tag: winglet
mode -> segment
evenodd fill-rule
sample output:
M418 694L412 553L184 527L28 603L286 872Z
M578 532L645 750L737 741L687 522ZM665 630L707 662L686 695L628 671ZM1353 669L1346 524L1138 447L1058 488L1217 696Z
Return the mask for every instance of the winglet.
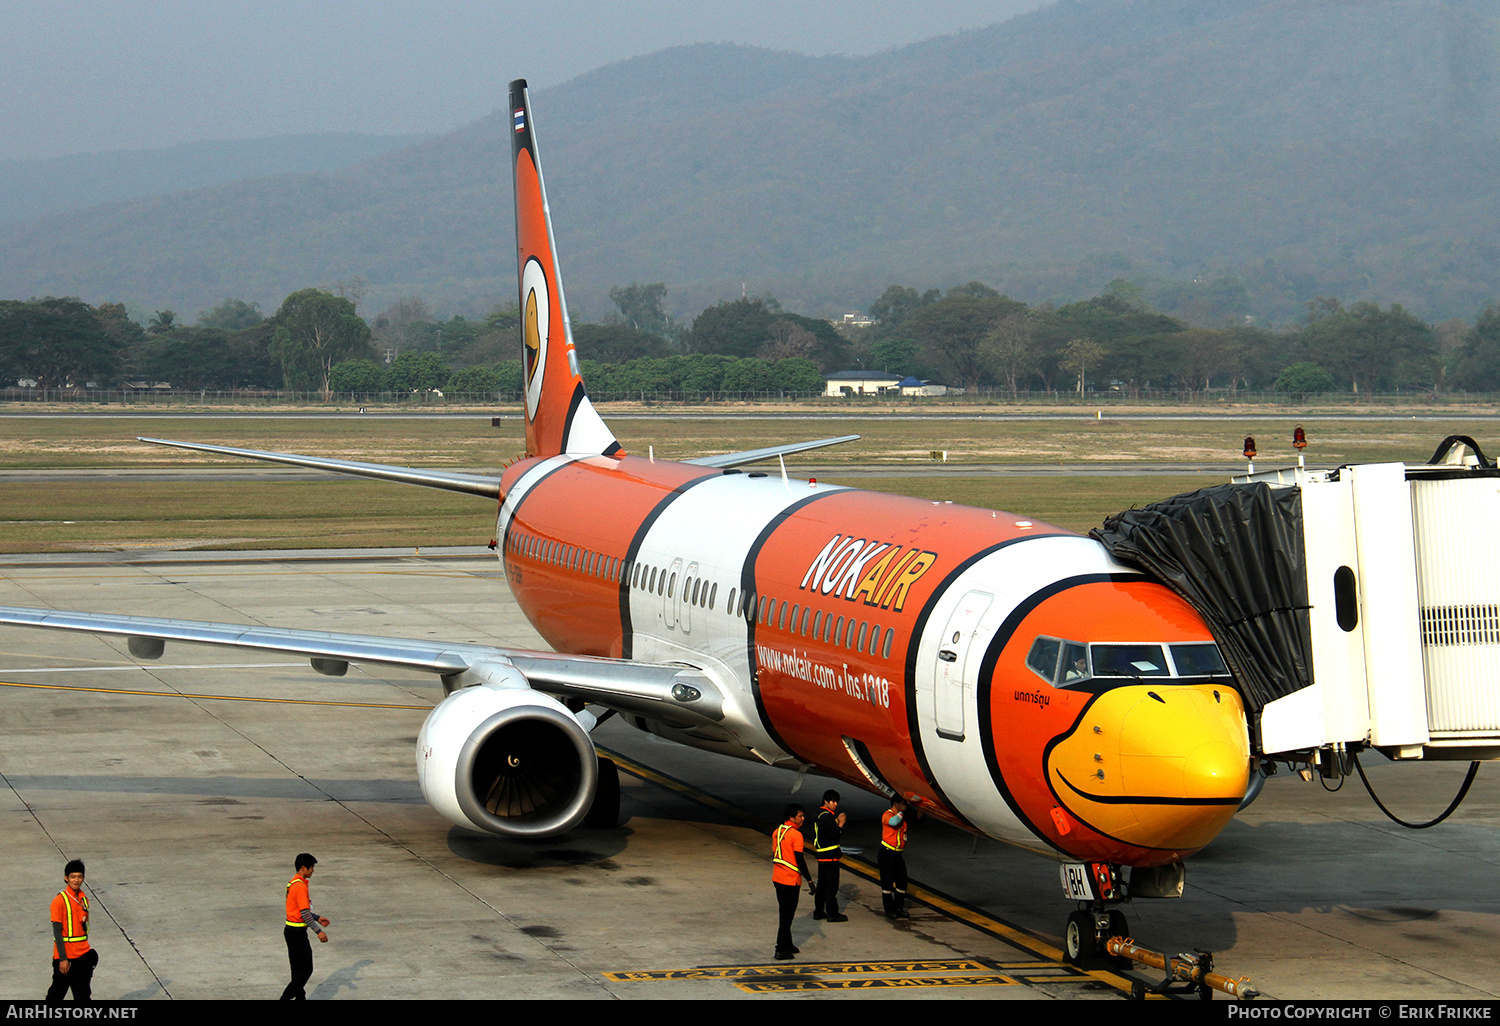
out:
M622 448L592 406L584 390L570 328L533 127L526 81L520 78L509 85L513 119L513 157L517 243L525 389L527 454L532 456L616 454Z

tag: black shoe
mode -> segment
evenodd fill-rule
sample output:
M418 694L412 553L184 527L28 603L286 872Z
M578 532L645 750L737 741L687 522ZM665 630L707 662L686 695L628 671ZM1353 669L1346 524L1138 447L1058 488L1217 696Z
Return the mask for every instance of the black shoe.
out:
M813 917L816 920L820 920L824 919L826 915L824 911L820 910L815 910Z
M794 951L777 950L774 955L774 960L789 960L793 958Z
M839 923L848 921L848 917L840 913L835 912L827 915L826 918L829 923Z
M908 919L910 914L903 908L895 910L894 917L901 919Z
M790 950L792 954L800 954L800 948L793 946Z

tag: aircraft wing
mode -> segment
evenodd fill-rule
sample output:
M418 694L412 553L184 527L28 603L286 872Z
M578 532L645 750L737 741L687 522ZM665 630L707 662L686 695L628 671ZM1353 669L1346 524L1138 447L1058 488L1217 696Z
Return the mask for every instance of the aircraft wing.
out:
M499 498L500 478L456 472L402 467L285 453L244 449L145 437L137 437L139 441L210 453L251 459L410 484L422 485L494 498Z
M855 434L769 447L754 450L696 458L682 461L688 464L720 469L736 467L782 456L857 440L862 436Z
M514 667L538 691L630 713L644 714L680 725L714 723L723 718L723 698L711 678L689 667L472 645L248 625L0 606L0 624L128 637L131 654L144 660L160 657L167 640L293 654L309 658L315 671L341 677L351 662L389 666L441 675L450 687L487 681L495 667Z

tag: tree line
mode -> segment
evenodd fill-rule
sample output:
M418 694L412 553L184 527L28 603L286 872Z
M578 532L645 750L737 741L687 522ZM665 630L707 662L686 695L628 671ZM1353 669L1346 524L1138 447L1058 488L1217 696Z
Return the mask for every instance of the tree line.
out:
M1302 322L1276 333L1245 323L1213 327L1196 326L1150 309L1130 281L1116 280L1099 296L1068 304L1027 306L975 281L941 293L892 284L869 308L878 323L867 329L856 347L869 368L922 377L946 376L950 385L1011 391L1080 392L1109 389L1132 393L1167 390L1193 397L1210 390L1274 391L1298 394L1408 390L1489 392L1500 389L1500 314L1493 305L1481 311L1473 328L1456 321L1431 326L1395 304L1357 303L1346 309L1338 299L1324 296L1308 304Z
M683 325L666 313L664 283L635 283L609 290L617 312L598 323L576 323L572 329L590 391L600 397L667 392L807 394L821 391L823 374L851 368L941 381L955 388L1057 393L1173 391L1187 395L1246 389L1301 394L1406 390L1487 392L1500 390L1500 307L1481 309L1474 323L1427 324L1399 306L1321 297L1308 304L1302 322L1277 332L1242 323L1207 328L1152 310L1137 285L1117 279L1099 296L1071 303L1027 305L978 282L927 292L894 283L868 306L872 323L853 328L787 311L769 294L721 301ZM519 312L514 304L498 306L483 318L437 317L420 297L401 299L370 322L357 313L362 281L294 291L270 316L242 300L227 299L186 325L167 309L138 325L118 302L90 306L74 297L0 301L0 384L29 381L39 388L166 382L179 389L260 389L372 394L432 391L519 394Z

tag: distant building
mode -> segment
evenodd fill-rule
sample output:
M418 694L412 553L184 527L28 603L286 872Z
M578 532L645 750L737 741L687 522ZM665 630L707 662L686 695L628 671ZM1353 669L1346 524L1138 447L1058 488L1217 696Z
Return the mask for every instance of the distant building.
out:
M949 388L945 385L929 381L925 381L912 377L907 377L900 382L898 386L902 394L908 396L942 396L948 394Z
M830 374L825 377L825 396L842 396L900 394L901 376L879 372L856 370L846 370Z
M924 381L911 376L906 377L880 372L857 370L847 370L825 375L825 396L831 397L864 395L941 396L949 394L949 386L929 381Z

